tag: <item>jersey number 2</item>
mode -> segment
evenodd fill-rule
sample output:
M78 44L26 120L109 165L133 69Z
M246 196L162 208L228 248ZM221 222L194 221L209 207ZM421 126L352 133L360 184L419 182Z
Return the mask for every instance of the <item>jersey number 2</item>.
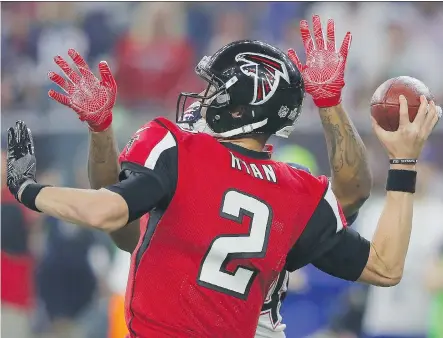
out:
M271 221L272 223L272 209L265 203L255 198L235 190L230 190L225 193L223 200L220 213L221 217L233 221L237 223L242 224L244 216L251 217L249 234L241 234L235 235L231 234L218 236L212 242L202 262L197 282L199 285L228 294L241 299L247 299L251 287L255 277L259 271L248 267L238 266L234 272L227 271L226 267L229 262L234 259L262 258L265 256L268 243Z

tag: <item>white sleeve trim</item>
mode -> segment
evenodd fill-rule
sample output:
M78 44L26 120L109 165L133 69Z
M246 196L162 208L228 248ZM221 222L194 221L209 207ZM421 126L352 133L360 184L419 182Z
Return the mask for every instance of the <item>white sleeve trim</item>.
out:
M152 149L147 158L144 165L147 168L154 170L156 164L162 153L168 149L172 148L176 146L176 143L174 138L172 134L168 131L168 132L159 143L157 143L155 147Z
M332 184L328 183L328 187L326 193L325 192L324 198L331 207L333 211L337 221L337 228L336 232L337 232L341 231L344 227L341 216L340 217L339 206L337 199L334 194L332 190L331 185Z

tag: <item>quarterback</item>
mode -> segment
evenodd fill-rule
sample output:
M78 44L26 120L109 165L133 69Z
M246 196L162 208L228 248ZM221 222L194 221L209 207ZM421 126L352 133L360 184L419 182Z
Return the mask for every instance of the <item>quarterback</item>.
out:
M330 20L327 27L328 45L329 49L319 50L325 60L331 60L328 55L342 56L342 60L337 77L328 71L337 65L326 62L326 64L310 63L310 70L301 64L293 51L289 51L289 56L302 73L305 85L318 107L326 138L331 169L331 181L332 189L342 207L349 226L355 219L359 209L369 195L372 183L365 149L360 137L340 103L344 69L351 36L346 37L343 47L339 52L335 50L334 22ZM117 182L120 169L118 161L119 154L117 148L111 125L102 127L94 132L94 124L90 125L90 142L88 167L91 187L98 189ZM286 294L289 275L288 271L283 271L273 283L266 297L260 316L256 336L261 337L277 337L284 336L285 326L282 321L280 310L281 304ZM141 223L136 221L122 229L111 234L117 246L131 253L135 250L140 234L147 225L147 218L142 218ZM184 119L195 123L181 125L197 131L211 133L210 129L200 115L201 103L197 101L185 110ZM304 19L301 23L301 32L306 49L307 57L312 59L314 53L313 44L307 23ZM314 16L313 20L316 43L321 44L321 26L319 16ZM315 70L318 75L331 74L321 85L313 88L317 79L309 75ZM327 93L328 99L324 98L317 88L322 88ZM80 58L75 51L71 51L74 60ZM58 79L54 72L49 74L52 79ZM51 92L51 98L58 94ZM330 86L335 81L338 86ZM306 83L311 83L310 88Z
M345 66L351 38L350 34L347 35L340 50L335 49L334 21L329 20L327 27L327 48L323 48L316 52L307 23L304 19L301 23L301 33L309 62L309 67L302 65L293 51L289 51L289 56L302 74L307 92L312 95L317 106L325 132L332 172L331 179L332 189L343 209L349 226L356 218L359 208L369 196L372 183L365 149L360 137L340 103ZM98 189L117 182L120 169L116 144L111 125L108 121L112 118L112 113L104 110L103 115L109 114L108 120L102 119L107 122L98 127L90 122L89 173L91 188ZM285 327L280 314L280 307L286 293L289 276L288 271L283 271L272 284L264 303L260 316L256 334L257 337L275 337L284 336ZM131 253L135 250L140 236L148 222L146 218L142 218L141 223L136 221L111 235L120 248ZM200 132L212 133L200 114L201 106L197 100L184 112L184 120L194 122L181 125ZM317 35L313 39L318 47L322 46L322 29L319 16L313 16L314 31ZM85 65L78 53L72 50L69 53L80 68ZM49 75L58 85L64 80L52 71ZM315 53L319 54L326 62L322 64L317 61L312 62ZM311 74L315 72L319 76L326 76L320 85L314 84L320 80ZM63 103L56 92L50 92L50 96ZM66 69L61 59L55 58L56 63ZM338 74L333 74L330 70L338 66ZM342 62L338 65L333 62L340 57ZM87 89L97 93L98 88L93 87ZM97 104L92 96L90 106ZM96 85L99 81L92 81L87 84ZM111 97L110 103L116 99ZM292 165L301 168L298 164Z

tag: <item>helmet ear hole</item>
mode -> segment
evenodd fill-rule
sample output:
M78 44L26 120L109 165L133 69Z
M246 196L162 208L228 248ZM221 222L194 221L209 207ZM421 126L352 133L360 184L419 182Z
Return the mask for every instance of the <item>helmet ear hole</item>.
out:
M247 110L245 106L239 106L235 108L234 108L230 114L231 114L234 119L241 118L247 113Z

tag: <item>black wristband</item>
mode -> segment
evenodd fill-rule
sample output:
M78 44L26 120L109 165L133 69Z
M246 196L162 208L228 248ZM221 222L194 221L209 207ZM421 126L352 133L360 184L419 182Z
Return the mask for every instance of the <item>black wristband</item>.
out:
M412 170L402 170L390 169L388 175L386 186L386 191L397 191L402 192L415 193L415 189L417 172Z
M50 185L42 185L35 183L31 183L26 186L23 191L21 195L21 203L30 209L38 212L42 211L38 210L35 204L35 201L38 194L41 190L42 189L49 186Z
M411 165L415 165L417 163L417 159L390 159L390 164L396 164Z

